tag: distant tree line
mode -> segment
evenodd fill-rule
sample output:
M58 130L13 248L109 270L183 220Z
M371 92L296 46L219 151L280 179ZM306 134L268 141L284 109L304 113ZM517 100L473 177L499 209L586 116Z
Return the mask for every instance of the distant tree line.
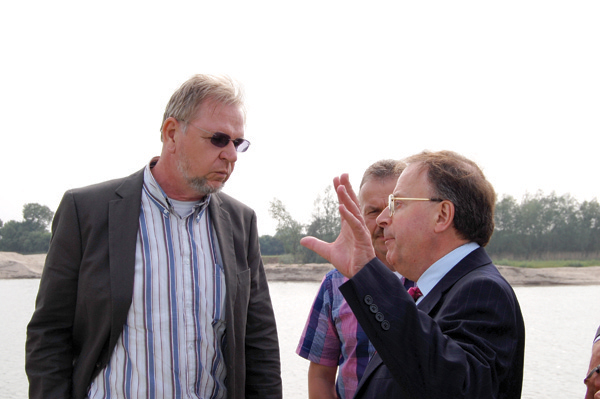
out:
M523 259L600 259L600 205L596 199L579 203L569 195L557 196L554 192L546 196L539 192L533 195L525 195L519 204L512 196L505 196L496 203L495 221L496 227L491 240L486 249L494 258ZM299 242L302 237L309 235L314 236L328 242L334 241L340 231L340 224L337 201L333 197L332 190L328 189L323 197L317 198L311 222L306 226L294 220L280 200L274 199L270 205L270 214L277 221L276 234L272 236L268 235L260 237L262 255L285 255L284 261L291 263L313 263L326 262L322 258L301 246Z
M274 199L270 204L269 213L277 222L276 232L275 236L266 235L260 237L261 254L266 255L284 255L288 258L281 263L326 263L325 259L300 245L299 240L305 236L313 236L328 242L333 242L340 232L341 224L339 216L337 198L334 198L332 188L328 187L322 196L318 196L314 203L314 208L310 224L303 224L293 219L280 200Z
M35 203L24 204L23 211L23 220L19 222L11 220L4 223L0 219L0 251L7 252L15 252L23 254L31 254L44 253L48 252L51 235L48 228L55 214L46 206Z
M568 194L559 196L554 193L546 196L539 192L533 195L527 194L520 203L510 196L504 196L496 204L495 220L496 228L491 240L486 249L494 258L523 259L600 259L600 203L595 199L580 203ZM302 224L293 218L280 200L274 199L270 204L269 213L277 222L276 232L274 236L264 235L260 237L262 255L278 255L286 263L324 263L324 259L298 244L301 238L308 235L316 237L328 242L333 242L339 233L341 227L338 210L338 202L329 186L322 195L315 200L311 221L307 224ZM51 236L49 229L54 214L48 207L35 203L24 204L22 221L9 221L4 223L0 219L0 251L13 252L24 254L47 253Z
M558 196L554 193L546 196L539 192L533 195L526 195L519 204L512 196L506 196L496 203L495 222L495 231L490 242L487 247L488 252L497 258L534 259L571 259L600 258L600 205L596 199L580 203L569 195Z

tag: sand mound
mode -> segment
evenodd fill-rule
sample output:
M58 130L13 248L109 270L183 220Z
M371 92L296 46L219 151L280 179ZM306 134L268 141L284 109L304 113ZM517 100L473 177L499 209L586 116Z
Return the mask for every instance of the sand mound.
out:
M45 254L23 255L12 252L0 252L0 278L40 278L46 256Z
M538 269L497 266L501 273L512 286L583 285L600 285L600 266L588 267L576 267L544 268ZM45 254L25 255L9 252L0 252L0 279L23 278L39 278L42 272L46 256ZM325 274L334 267L329 264L307 264L301 265L265 264L265 270L269 281L313 281L320 282Z
M588 267L568 267L546 268L535 269L533 268L523 268L504 266L498 266L499 270L505 279L513 286L533 286L537 285L541 286L556 285L600 285L600 266ZM321 281L323 277L328 271L332 269L331 265L325 264L289 265L273 264L268 264L264 267L269 281Z

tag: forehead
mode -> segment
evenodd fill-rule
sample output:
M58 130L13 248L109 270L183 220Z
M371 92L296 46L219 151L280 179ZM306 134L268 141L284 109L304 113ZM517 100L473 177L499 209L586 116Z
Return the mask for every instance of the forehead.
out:
M418 193L425 193L429 192L430 186L427 173L427 168L418 163L408 165L400 176L394 189L394 195L397 196L416 197Z
M366 181L360 189L359 194L359 198L360 202L368 201L377 199L381 197L382 198L387 201L387 198L393 191L397 181L395 177L389 177L391 178L379 179L370 179Z
M241 106L228 104L214 100L215 99L208 98L202 102L196 109L192 119L226 120L229 122L243 125L245 121L243 110Z

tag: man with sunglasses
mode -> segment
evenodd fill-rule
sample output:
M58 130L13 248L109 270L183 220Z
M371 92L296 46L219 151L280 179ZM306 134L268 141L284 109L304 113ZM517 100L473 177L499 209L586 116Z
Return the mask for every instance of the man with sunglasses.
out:
M334 243L325 243L313 237L305 237L300 243L329 260L349 281L339 288L376 350L358 387L355 398L521 398L525 335L523 319L516 296L483 249L490 239L494 229L495 192L478 166L470 160L453 152L422 152L406 159L407 166L401 175L389 200L388 209L380 214L377 222L384 230L388 260L400 273L416 282L417 287L407 292L386 267L376 258L354 194L346 174L334 180L343 223L341 234Z
M340 272L334 269L325 275L313 304L296 352L300 356L309 360L308 381L309 399L323 398L352 398L369 360L375 351L337 287L348 280ZM367 226L376 255L389 269L394 270L386 261L387 250L383 235L383 229L377 225L376 219L387 206L388 197L404 167L402 162L387 159L378 161L368 167L364 173L360 185L358 198L361 212ZM411 282L395 272L395 273L407 287Z
M51 243L39 288L35 311L27 329L26 362L31 398L127 398L144 397L169 398L281 398L280 357L275 321L259 247L255 213L243 204L220 192L233 170L239 152L245 152L250 144L244 137L245 114L240 87L228 78L196 74L173 94L166 108L161 129L162 152L143 169L129 177L69 191L64 195L53 222Z

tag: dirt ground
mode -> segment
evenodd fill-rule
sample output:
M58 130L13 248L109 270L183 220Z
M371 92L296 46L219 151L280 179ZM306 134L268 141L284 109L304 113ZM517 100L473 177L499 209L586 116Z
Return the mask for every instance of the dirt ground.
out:
M531 268L521 268L505 266L497 266L500 272L512 286L577 285L600 285L600 266L586 267L572 267L550 268L535 269ZM274 281L321 281L326 272L332 269L331 265L325 264L287 265L272 264L264 266L269 280Z
M27 255L23 255L11 252L0 252L0 278L6 279L15 278L39 278L41 274L46 256L45 254Z
M509 266L497 266L501 273L512 286L545 285L600 285L600 266L586 267L545 268L541 269L508 267ZM30 255L22 255L10 252L0 252L0 279L21 278L40 278L46 254ZM305 264L301 265L267 264L265 268L269 281L310 281L319 282L328 271L332 269L331 264Z

